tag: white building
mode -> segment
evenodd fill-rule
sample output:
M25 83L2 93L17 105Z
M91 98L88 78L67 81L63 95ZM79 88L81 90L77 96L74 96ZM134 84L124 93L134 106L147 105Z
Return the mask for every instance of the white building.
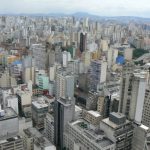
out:
M83 119L79 119L79 120L69 123L68 122L67 128L64 134L64 147L73 150L105 150L112 149L110 150L115 150L115 143L108 139L102 130L97 130L93 128L91 128L91 126L88 122Z
M143 125L142 123L140 126L135 127L134 132L132 147L132 150L150 150L150 144L149 146L150 140L150 131L148 127Z

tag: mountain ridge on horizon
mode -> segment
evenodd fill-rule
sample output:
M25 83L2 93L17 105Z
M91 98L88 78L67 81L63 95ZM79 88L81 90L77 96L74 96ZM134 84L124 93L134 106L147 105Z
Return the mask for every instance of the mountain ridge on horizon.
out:
M73 13L0 13L0 16L34 16L32 17L36 16L34 17L38 16L36 17L40 16L38 17L42 16L47 17L45 16L58 17L73 16L79 18L83 18L87 17L94 18L100 18L113 19L117 18L115 19L119 18L117 19L121 18L119 19L123 18L134 19L145 19L149 21L150 21L150 17L133 16L105 16L97 15L86 12L77 12Z

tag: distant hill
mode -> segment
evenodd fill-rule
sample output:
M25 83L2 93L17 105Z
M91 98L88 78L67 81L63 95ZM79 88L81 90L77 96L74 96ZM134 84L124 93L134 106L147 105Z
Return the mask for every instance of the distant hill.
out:
M150 18L139 17L129 16L103 16L90 14L86 12L77 12L72 14L58 13L46 13L48 14L43 13L29 14L25 13L17 14L0 14L2 16L31 16L36 17L40 16L47 17L49 16L54 17L58 17L73 16L77 18L83 18L87 17L93 19L103 20L103 19L107 20L111 20L125 22L131 21L144 22L150 22Z

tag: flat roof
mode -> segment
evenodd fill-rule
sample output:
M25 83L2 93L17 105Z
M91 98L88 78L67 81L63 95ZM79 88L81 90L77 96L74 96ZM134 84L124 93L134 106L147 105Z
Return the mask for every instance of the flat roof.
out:
M32 127L30 128L28 128L23 130L24 132L28 137L29 138L37 136L35 137L41 137L42 136L40 132L36 129Z
M125 115L120 113L112 112L111 114L117 118L124 118L125 116Z
M4 116L0 117L0 121L1 121L13 118L17 118L18 116L16 112L10 107L9 107L4 110L5 114Z
M48 104L44 103L46 102L40 101L35 101L31 103L37 108L40 109L41 108L48 107Z
M97 111L96 111L91 110L87 112L96 117L100 117L101 116L99 112Z
M78 130L80 131L78 132L82 132L82 136L83 135L88 139L91 141L93 141L96 145L97 143L97 147L101 147L103 148L114 144L113 141L112 141L106 137L105 132L99 129L97 129L97 130L90 127L90 123L83 119L80 119L76 120L77 121L71 123L72 126Z
M78 107L80 106L75 105L75 112L80 111L82 111L82 108Z
M145 130L149 130L149 127L148 127L144 125L142 123L140 127Z
M0 140L0 144L6 143L11 141L15 141L19 139L21 139L21 137L19 136L15 136L15 137L4 139L6 140Z
M109 126L115 129L119 127L121 125L118 125L109 120L109 118L105 118L107 119L103 119L102 122L103 122ZM127 120L126 120L125 124L129 123L131 121Z
M38 146L38 147L41 146L39 147L44 146L46 147L47 146L51 146L54 145L50 142L44 137L43 136L36 128L31 127L31 128L24 129L24 133L29 137L27 138L36 138L36 142L34 144Z

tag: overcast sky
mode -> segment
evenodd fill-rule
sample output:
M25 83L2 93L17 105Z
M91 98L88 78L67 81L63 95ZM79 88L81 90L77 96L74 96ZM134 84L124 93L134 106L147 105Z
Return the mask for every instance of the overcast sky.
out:
M135 16L146 17L150 17L150 0L0 0L0 12L1 14L8 13L54 13L69 13L82 12L86 12L102 16Z

